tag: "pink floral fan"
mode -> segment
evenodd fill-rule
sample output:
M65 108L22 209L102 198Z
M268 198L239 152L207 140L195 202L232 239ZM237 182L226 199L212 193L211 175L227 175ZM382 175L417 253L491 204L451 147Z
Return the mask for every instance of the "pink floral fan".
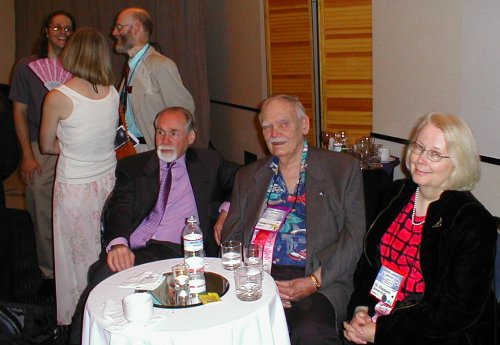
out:
M28 64L28 65L33 71L41 80L46 88L50 90L63 84L67 81L72 78L72 74L64 69L62 65L58 59L43 58L34 61Z

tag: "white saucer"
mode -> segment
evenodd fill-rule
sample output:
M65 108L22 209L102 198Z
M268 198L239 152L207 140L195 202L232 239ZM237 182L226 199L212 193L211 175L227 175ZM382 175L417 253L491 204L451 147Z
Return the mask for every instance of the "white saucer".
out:
M396 160L396 157L391 156L389 159L390 160L382 161L380 162L382 163L388 163L392 162Z

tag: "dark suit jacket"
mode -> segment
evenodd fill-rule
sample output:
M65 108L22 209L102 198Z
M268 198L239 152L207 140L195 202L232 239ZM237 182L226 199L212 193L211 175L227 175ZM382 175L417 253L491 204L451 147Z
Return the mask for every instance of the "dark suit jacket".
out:
M107 243L115 238L124 237L128 239L141 222L152 210L156 202L160 187L159 174L159 158L154 150L120 160L117 165L116 172L116 184L109 203L109 207L106 213L106 225L105 238ZM204 245L207 256L217 256L218 248L215 242L213 227L219 215L218 209L222 202L229 199L235 175L238 165L227 161L215 150L189 148L186 153L186 164L195 199L198 212L200 226L204 235Z
M337 322L341 322L346 319L346 307L353 288L352 277L362 250L365 222L362 176L359 161L348 155L320 150L309 147L307 162L305 187L306 191L307 254L306 267L306 274L312 274L321 264L322 270L322 293L329 299L336 312ZM237 174L233 191L230 210L222 232L222 240L235 239L249 243L255 226L265 205L265 193L272 177L272 171L269 166L272 157L267 157L241 169Z

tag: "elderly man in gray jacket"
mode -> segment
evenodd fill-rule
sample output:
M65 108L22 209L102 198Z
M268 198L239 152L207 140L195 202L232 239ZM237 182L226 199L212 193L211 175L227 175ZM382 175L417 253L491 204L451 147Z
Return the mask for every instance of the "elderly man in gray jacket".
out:
M264 245L264 262L271 266L271 273L276 281L287 318L292 344L341 344L339 333L341 322L346 319L346 307L352 291L352 277L361 253L365 224L362 178L359 162L349 155L316 149L308 146L305 136L309 130L309 120L302 105L296 96L276 95L263 102L259 118L265 140L272 155L239 170L235 181L229 213L220 236L221 240L242 240L245 244L258 242ZM267 229L264 224L275 224L275 231Z

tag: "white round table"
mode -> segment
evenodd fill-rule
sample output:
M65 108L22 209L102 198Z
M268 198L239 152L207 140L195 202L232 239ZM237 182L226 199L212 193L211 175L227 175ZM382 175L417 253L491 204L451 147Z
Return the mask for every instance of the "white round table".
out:
M230 287L226 294L221 297L221 301L193 307L172 309L154 308L154 322L146 325L127 325L117 328L105 313L105 306L112 304L117 306L125 296L134 293L134 289L117 287L123 282L146 271L158 273L170 272L172 266L183 261L182 259L173 259L154 262L134 267L113 275L99 284L90 294L86 305L83 326L82 345L116 344L121 345L143 344L160 345L191 345L195 344L214 345L236 344L241 345L275 344L284 345L290 344L286 320L276 286L272 277L266 273L263 282L263 297L257 301L247 302L237 300L234 284L233 272L222 269L220 258L206 258L206 271L220 274L229 281Z

